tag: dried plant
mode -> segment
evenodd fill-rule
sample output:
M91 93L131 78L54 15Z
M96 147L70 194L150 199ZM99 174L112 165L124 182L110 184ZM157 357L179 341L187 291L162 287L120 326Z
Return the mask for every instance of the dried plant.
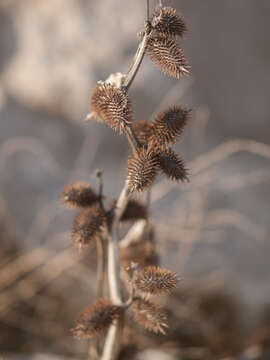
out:
M156 176L157 171L159 162L158 161L158 157L156 153L150 150L146 150L142 148L137 152L135 152L128 162L127 176L129 185L129 189L131 192L138 191L142 191L151 186Z
M146 206L142 203L137 200L131 199L130 199L123 214L121 218L121 221L132 221L142 219L146 219L148 216L148 210Z
M135 283L136 288L144 293L155 294L168 293L172 291L176 287L179 280L178 276L174 273L172 271L153 266L151 266L143 269L136 274Z
M138 121L133 124L133 128L137 137L137 138L142 145L146 145L149 141L150 137L152 133L152 128L150 123L146 121L142 120L140 121Z
M154 30L161 36L165 38L178 36L181 37L184 35L187 30L186 24L183 16L177 13L177 12L174 8L168 7L158 6L155 10L152 17L151 24Z
M160 154L159 159L159 165L164 174L167 175L168 178L172 180L179 181L188 181L188 172L186 168L185 167L184 162L172 149L168 149Z
M114 305L108 300L101 299L92 305L85 309L85 311L81 314L76 323L76 326L71 330L75 337L80 339L91 338L101 334L103 332L113 323L113 321L119 318L122 312L122 308Z
M159 149L167 146L167 145L175 143L178 137L182 134L183 130L189 119L190 111L179 106L173 106L158 114L152 122L151 124L152 132L149 140L155 143Z
M190 67L184 55L183 51L175 40L162 37L154 37L149 39L147 47L147 52L149 53L150 57L154 64L158 66L166 75L179 79L183 75L188 75L190 71Z
M72 240L74 244L80 247L87 245L101 235L103 230L106 225L106 215L102 209L99 205L96 205L91 207L83 209L77 215L74 220L72 228Z
M165 333L165 329L168 328L167 319L166 315L162 309L158 305L151 301L139 297L134 301L132 305L132 309L134 313L134 320L146 329L155 333L160 333L164 335Z
M132 118L131 103L125 90L117 87L111 84L102 83L97 86L91 98L91 107L95 116L97 116L100 121L105 123L115 130L119 130L121 134L125 126L131 122Z
M183 161L171 148L182 133L184 128L190 117L190 111L178 105L172 106L160 113L151 121L133 121L131 101L128 92L142 63L145 54L149 54L152 61L162 69L165 74L176 78L189 73L190 68L181 49L176 41L176 37L182 37L187 29L183 18L175 9L158 5L150 18L149 0L146 0L147 10L146 22L141 41L129 71L124 75L120 73L110 75L106 81L99 81L91 97L91 107L92 113L87 116L89 120L95 118L127 137L132 151L127 164L127 175L124 187L117 200L107 210L104 204L102 173L98 171L99 189L98 195L89 184L78 182L66 186L61 195L62 202L67 206L80 209L74 220L72 228L72 241L80 248L96 241L98 254L98 285L97 296L99 300L85 310L79 318L72 332L78 339L89 339L107 331L105 338L98 346L100 360L115 360L119 353L126 311L131 312L135 321L149 331L164 334L167 327L167 318L160 306L145 298L153 295L157 296L166 293L170 293L177 285L179 278L174 272L156 266L158 257L154 247L154 228L149 219L150 189L158 173L164 174L170 179L176 181L187 181L187 171ZM146 204L132 198L130 196L144 191L148 192ZM130 227L124 237L120 238L119 225L125 221ZM122 282L120 276L120 262L128 266L126 273L126 281ZM105 291L109 293L109 300L104 300ZM142 267L152 262L152 266ZM107 268L107 277L103 274Z
M68 207L75 208L81 208L88 207L92 205L98 201L98 197L92 188L91 185L85 182L75 182L67 185L63 190L61 194L61 199L64 204Z

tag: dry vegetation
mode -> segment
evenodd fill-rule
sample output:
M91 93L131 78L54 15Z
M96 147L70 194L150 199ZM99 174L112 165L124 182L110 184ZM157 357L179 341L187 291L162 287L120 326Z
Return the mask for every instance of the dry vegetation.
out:
M65 187L61 195L62 202L72 209L79 209L72 226L72 237L68 228L73 219L68 218L60 232L49 232L53 222L64 217L63 210L55 201L42 203L26 239L30 245L32 239L46 239L42 244L22 252L9 244L17 243L11 239L21 234L18 223L10 213L6 197L0 197L1 231L0 322L0 348L5 352L22 352L27 353L49 351L53 353L84 358L90 353L90 358L95 359L102 350L107 328L118 323L122 327L123 312L128 314L119 359L147 359L147 350L160 349L154 356L161 359L167 354L172 359L202 360L217 359L235 359L242 354L241 359L269 359L270 324L268 308L263 309L261 319L246 331L242 302L224 290L223 274L218 270L204 276L185 279L168 299L161 296L160 304L154 303L149 294L171 293L179 280L174 272L161 268L160 263L170 264L170 256L176 251L177 262L173 261L173 268L182 277L194 250L205 236L211 243L220 242L219 229L236 228L260 244L267 239L267 230L237 210L229 208L207 209L207 198L212 185L219 173L219 167L230 157L245 152L266 159L266 166L246 173L240 170L219 180L222 187L228 192L240 189L248 193L249 187L269 183L269 169L270 147L262 143L243 139L233 139L195 157L186 164L171 148L190 118L189 110L178 105L159 111L150 122L134 121L136 109L131 110L131 101L126 91L135 78L131 76L128 85L121 76L120 87L105 83L98 85L92 97L92 110L99 121L126 135L130 142L132 154L128 163L127 183L124 189L125 201L120 197L117 201L106 198L106 177L98 171L90 183L78 181L77 170L88 151L86 143L82 145L72 174L68 173L45 146L39 140L31 138L13 138L2 144L0 154L0 168L5 169L13 155L19 152L31 152L52 175L58 177L63 187L70 178L70 184ZM187 26L172 8L164 10L164 19L158 7L141 37L146 50L154 64L158 65L165 74L178 78L190 70L181 50L175 41L175 37L187 32ZM104 271L108 260L116 255L101 256L114 237L118 241L122 268L128 270L113 274L119 279L109 280ZM209 114L202 109L194 114L189 126L193 128L195 144L204 137L204 125L209 119ZM177 197L187 206L159 205L177 189ZM176 91L178 100L180 85L175 85L164 102L173 105ZM96 343L91 340L89 351L88 341L73 339L69 328L77 337L88 339L101 334ZM112 290L112 281L121 281L124 286ZM140 324L146 329L164 336L142 332ZM178 181L186 181L191 173L191 182L180 186ZM74 320L84 307L86 308L74 326ZM70 243L69 237L82 252L76 251ZM147 193L130 198L137 191ZM104 296L106 300L94 299L97 293L99 298ZM159 173L163 177L154 184ZM115 224L121 227L118 234Z

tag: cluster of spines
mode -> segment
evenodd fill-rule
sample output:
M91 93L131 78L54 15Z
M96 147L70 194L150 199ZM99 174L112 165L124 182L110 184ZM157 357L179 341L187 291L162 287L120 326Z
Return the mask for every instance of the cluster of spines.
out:
M156 176L157 171L159 162L158 163L158 158L157 154L150 149L148 150L141 148L140 151L136 152L130 157L128 162L127 177L129 184L129 188L131 192L136 191L140 192L151 186Z
M137 289L144 293L154 295L158 295L164 293L169 293L176 287L179 280L178 276L173 272L169 270L160 268L155 266L150 266L144 268L137 273L135 280L135 285Z
M145 121L139 121L133 124L132 117L131 103L125 87L118 87L108 82L99 82L91 98L91 105L93 114L101 121L105 123L115 130L122 132L126 129L126 134L130 139L130 133L134 132L137 138L133 142L133 154L129 159L128 163L127 176L129 183L129 189L131 192L138 191L140 192L150 187L159 171L166 175L169 179L177 181L184 181L188 179L188 174L183 161L171 148L181 134L190 116L190 110L177 106L171 107L160 113L149 123ZM160 67L167 75L177 78L184 74L188 74L190 68L184 56L183 51L176 41L177 37L182 38L187 29L183 16L177 12L174 8L158 5L154 11L150 22L148 22L147 39L146 51L154 63ZM134 142L138 142L134 148Z
M181 14L178 14L176 10L170 7L157 6L153 14L151 24L153 29L161 36L166 38L169 37L177 37L175 36L183 37L187 30L186 24L184 18Z
M126 91L124 88L118 88L112 84L100 83L96 88L91 98L91 105L93 113L99 121L104 122L108 125L115 130L119 130L120 133L122 133L125 127L132 122L132 114L131 103Z
M145 268L137 273L133 283L135 290L144 293L140 295L136 293L130 305L126 306L118 306L113 304L108 300L100 299L84 310L77 320L75 327L71 330L74 336L81 339L89 339L98 336L108 329L111 324L120 317L123 312L131 308L134 320L140 325L152 332L165 334L165 330L168 326L167 321L167 317L164 311L161 307L151 300L146 298L142 295L159 295L171 292L176 286L179 279L176 274L168 270L153 266Z
M184 55L183 51L178 44L174 39L168 39L161 37L155 37L149 39L148 43L147 50L153 63L159 67L166 75L179 79L183 75L188 75L190 71L190 67Z
M91 185L85 182L73 182L73 183L66 185L60 195L60 198L65 206L77 209L79 209L79 211L75 217L72 226L71 238L75 246L81 247L89 244L100 237L103 231L108 224L109 217L101 205L101 199L92 188Z
M190 110L183 108L180 106L172 106L161 112L157 115L151 123L151 129L152 127L151 135L149 141L153 143L160 148L165 148L169 145L173 145L182 133L184 128L188 121L190 116Z
M71 330L74 336L80 339L90 339L101 334L108 329L108 328L114 321L120 317L122 312L122 308L118 306L114 305L108 300L100 299L95 303L84 310L84 311L79 317L76 322L76 326Z
M150 123L143 121L138 122L132 125L132 114L131 103L125 87L118 87L107 82L99 82L91 98L92 113L99 121L103 122L121 134L124 130L129 137L133 130L137 138L133 143L133 153L128 162L128 173L127 177L130 191L142 191L150 187L159 170L173 180L187 180L187 172L182 159L170 148L181 134L189 116L190 111L179 107L172 107L157 115ZM183 37L187 29L183 18L174 8L159 6L155 10L146 30L148 36L146 50L152 60L166 75L178 78L189 73L190 67L181 48L176 41L176 37ZM179 279L172 271L151 266L136 272L133 282L134 290L140 294L134 297L131 306L136 321L150 331L164 333L167 326L167 318L162 309L144 296L157 295L169 292L174 289ZM75 183L66 187L62 194L62 199L65 205L82 209L75 218L72 229L72 241L79 246L89 244L92 240L100 237L105 226L109 227L113 217L113 211L106 212L103 207L101 199L86 183ZM73 334L80 338L91 338L102 333L121 315L124 307L116 306L106 300L100 300L85 310L78 320L76 326L73 330ZM134 200L130 200L125 211L122 216L121 221L144 219L148 216L146 208L140 203Z
M134 313L134 319L136 322L147 330L156 333L160 333L165 335L165 329L168 328L167 317L163 309L158 305L152 301L141 297L137 297L132 305L132 309Z
M176 41L176 37L182 37L186 33L187 29L183 16L177 13L175 9L168 7L158 6L154 12L151 21L151 25L152 31L148 40L147 51L152 61L167 75L176 78L178 78L183 75L188 75L190 71L190 67L184 55L184 52Z
M75 245L79 247L88 245L94 240L98 239L101 235L103 230L107 223L107 218L106 214L99 204L83 209L76 216L73 222L72 229L72 240Z
M179 280L178 276L173 272L169 270L154 266L149 266L135 272L133 284L138 293L133 302L132 307L134 315L134 320L148 330L157 333L165 334L165 329L168 327L166 314L156 303L149 299L149 296L154 295L161 295L165 293L169 293L176 287Z
M188 171L185 166L184 162L180 157L179 155L175 153L172 149L168 149L166 150L160 154L159 159L159 165L161 170L170 180L177 181L187 181L189 180L188 175Z
M170 179L176 181L188 181L188 173L183 160L170 148L181 135L185 126L190 118L190 110L177 106L173 106L161 112L150 122L140 121L134 124L134 131L142 145L141 149L133 154L128 163L128 178L130 187L130 191L141 191L152 185L157 173L159 170L163 173Z
M91 185L85 182L80 182L79 181L66 185L61 194L60 197L64 205L68 207L75 208L83 208L91 206L99 200L98 196L96 194L92 188Z

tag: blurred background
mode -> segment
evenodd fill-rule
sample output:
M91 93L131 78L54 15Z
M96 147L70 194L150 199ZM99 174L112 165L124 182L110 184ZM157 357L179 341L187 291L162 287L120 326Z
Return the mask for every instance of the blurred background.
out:
M182 279L179 292L169 301L172 325L166 338L152 336L126 348L139 359L217 359L239 355L241 359L269 359L270 355L262 355L270 345L269 270L270 153L269 100L270 56L269 33L270 4L268 0L238 0L214 1L167 0L165 4L176 8L185 16L189 31L181 44L192 67L192 77L175 80L167 78L146 57L130 91L135 120L148 120L155 113L172 104L182 104L193 108L193 116L176 148L186 161L191 173L191 183L175 185L160 177L153 188L151 213L155 230L155 244L160 263L178 273ZM89 177L97 167L103 170L105 193L111 200L117 197L124 183L129 146L125 138L114 133L102 124L83 121L89 110L89 99L97 81L106 79L110 73L127 71L138 46L137 33L143 29L145 17L145 1L104 0L100 1L84 0L0 0L0 267L0 354L5 358L42 353L85 358L88 344L72 339L69 330L77 316L93 299L95 287L95 249L91 248L88 254L80 255L72 246L69 233L75 212L64 210L59 201L59 193L66 184L76 180L97 182Z

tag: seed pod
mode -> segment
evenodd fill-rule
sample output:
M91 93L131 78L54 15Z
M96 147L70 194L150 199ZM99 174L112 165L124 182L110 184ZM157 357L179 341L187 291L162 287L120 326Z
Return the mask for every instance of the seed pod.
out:
M151 60L167 75L178 79L183 75L188 75L190 70L190 66L185 58L183 50L179 46L173 39L168 39L160 37L153 37L149 39L147 46L147 51L150 55Z
M94 115L98 117L100 121L105 123L115 130L118 130L121 134L126 124L131 123L132 117L131 103L125 90L121 88L118 88L110 84L100 83L96 88L91 98L91 107Z
M73 334L76 338L83 339L89 339L99 335L107 329L111 325L114 320L119 318L121 314L122 310L120 307L113 305L110 301L101 299L89 307L85 309L76 322L76 326L71 330Z
M151 266L145 268L138 272L135 281L136 288L142 292L155 295L159 295L163 293L168 293L172 291L176 286L179 279L177 275L173 272L169 270L160 268L160 267Z
M76 246L83 246L87 245L92 241L99 237L102 231L106 225L107 218L104 212L98 205L87 208L78 213L74 220L72 228L72 240Z
M160 154L159 157L159 163L160 167L164 174L168 176L169 179L177 181L188 181L188 172L184 165L184 162L173 150L169 149Z
M130 199L123 214L121 218L121 221L129 221L133 220L146 219L148 216L148 212L146 206L140 202L136 200L132 199Z
M153 29L162 37L166 38L171 36L172 37L178 36L182 37L187 30L183 15L178 14L176 10L170 7L166 7L158 6L154 12L151 23Z
M158 114L152 122L151 124L152 128L152 134L150 139L158 148L166 146L166 145L174 143L178 137L182 134L184 128L190 117L190 110L183 108L179 106L173 106Z
M98 201L98 197L94 191L91 187L90 184L83 182L73 182L73 183L66 185L63 190L60 197L63 203L68 207L76 208L87 207L91 206L94 203Z
M160 307L154 303L148 300L141 298L136 298L132 305L132 309L134 312L134 320L146 329L155 333L161 333L165 336L165 332L164 328L168 328L166 315Z
M151 186L155 178L157 171L158 161L158 157L155 153L146 150L142 148L139 153L138 151L128 160L127 178L129 182L129 189L131 192L136 191L142 191Z
M142 145L146 145L152 133L151 130L151 125L149 122L142 120L140 121L138 121L133 124L133 128L137 137L139 141Z

